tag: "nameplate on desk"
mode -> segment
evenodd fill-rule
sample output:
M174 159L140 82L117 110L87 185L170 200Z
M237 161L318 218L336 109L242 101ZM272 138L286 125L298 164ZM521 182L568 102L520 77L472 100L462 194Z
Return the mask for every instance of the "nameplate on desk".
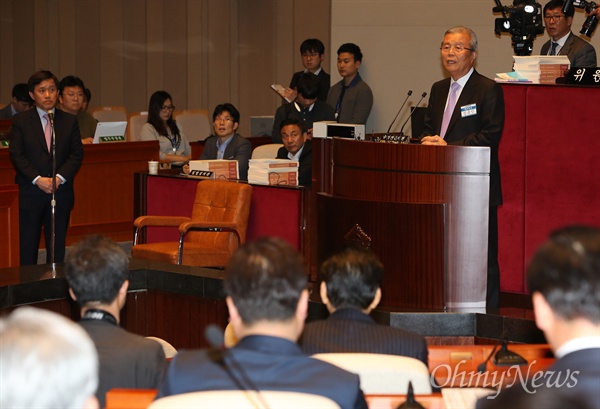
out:
M125 141L125 139L124 135L116 135L114 136L100 136L99 139L101 143L108 142L120 142Z
M191 170L189 174L189 176L202 178L213 179L214 179L214 173L213 171L199 170Z
M566 83L571 84L600 86L600 67L584 68L572 67L569 71L566 76Z

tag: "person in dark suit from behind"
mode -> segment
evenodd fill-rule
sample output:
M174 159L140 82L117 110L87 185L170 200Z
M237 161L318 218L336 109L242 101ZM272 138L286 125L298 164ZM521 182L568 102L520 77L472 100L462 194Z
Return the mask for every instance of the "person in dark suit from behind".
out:
M277 159L288 159L299 162L298 175L299 184L303 186L311 186L312 182L312 141L307 139L307 132L303 124L299 119L291 118L283 121L281 125L281 135L284 146L279 149L277 155Z
M237 133L240 119L240 113L231 103L224 103L216 106L213 115L213 122L214 134L206 139L205 146L200 158L200 160L213 160L217 159L232 160L238 160L239 179L243 180L247 180L249 162L252 152L251 143L246 139ZM183 170L185 173L189 173L189 165L184 165Z
M296 72L292 77L289 87L284 92L285 97L290 101L294 101L297 98L298 84L300 78L303 73L311 73L317 76L318 80L318 86L317 97L319 101L326 101L330 86L330 75L324 71L321 65L325 58L325 45L318 39L305 39L300 46L300 51L302 59L302 63L305 68L303 71Z
M498 262L498 233L497 212L498 206L502 204L502 195L498 149L504 126L504 100L502 88L498 83L483 76L474 69L474 64L478 54L478 41L475 33L467 27L459 26L446 31L440 48L442 62L450 77L433 84L425 117L424 131L421 136L421 144L426 145L490 146L491 150L490 167L490 183L487 280L487 308L499 308L500 272ZM453 95L456 95L454 109L448 109Z
M320 287L320 296L331 315L325 320L317 321L306 324L299 342L303 351L308 354L339 352L372 353L407 356L421 360L424 364L428 365L428 349L424 338L416 333L397 328L377 324L369 315L379 304L382 294L380 285L384 272L384 267L376 255L367 249L355 246L348 246L327 259L321 266L322 281Z
M549 239L539 247L527 270L527 282L532 298L536 325L543 331L558 360L540 377L535 375L526 386L518 384L500 392L494 399L481 398L476 406L480 409L514 407L515 401L525 408L546 408L547 397L554 395L567 399L579 399L583 405L565 407L580 407L600 408L600 228L584 226L569 226L551 233Z
M543 11L546 29L551 39L543 44L540 53L542 55L566 55L569 59L572 67L596 67L597 61L596 51L590 43L572 33L571 29L574 13L574 7L572 6L568 9L566 13L563 13L564 0L552 0L545 4Z
M53 157L51 151L52 142L49 112L53 114L56 145L56 185L55 196L56 200L55 213L56 217L55 262L59 263L64 260L67 229L71 210L74 203L73 185L75 176L81 166L84 152L76 116L55 109L59 85L57 78L50 71L38 71L31 76L28 82L29 94L35 102L36 108L19 114L14 117L10 135L9 154L16 172L15 183L19 186L20 236L20 265L37 264L38 248L42 226L44 227L46 250L47 248L46 263L51 263L51 233L53 178Z
M0 110L0 119L11 119L15 115L21 112L27 111L34 107L34 102L30 97L28 88L27 84L23 83L15 84L12 90L12 98L10 103Z
M282 120L290 118L296 118L302 121L309 137L312 137L313 122L324 121L335 121L335 114L333 108L326 103L317 99L318 87L317 77L313 74L309 73L304 73L300 75L297 88L298 92L296 99L293 102L282 105L276 111L271 135L273 143L282 143L280 131Z
M81 307L81 319L80 324L91 337L97 349L99 362L99 383L96 395L100 403L100 407L105 407L106 392L114 388L157 388L162 380L167 366L167 361L161 345L157 342L128 332L119 326L121 309L125 306L129 284L129 259L123 249L115 242L103 236L90 236L79 242L70 249L65 266L65 272L71 296Z
M180 351L171 362L164 382L159 389L158 397L197 391L220 390L238 390L240 382L250 389L254 387L260 391L285 391L309 393L329 397L344 409L367 407L357 376L332 365L306 356L295 343L302 330L308 307L307 276L301 256L295 251L291 245L280 239L266 237L243 245L233 255L225 271L224 286L231 325L239 341L235 346L223 352L219 350Z

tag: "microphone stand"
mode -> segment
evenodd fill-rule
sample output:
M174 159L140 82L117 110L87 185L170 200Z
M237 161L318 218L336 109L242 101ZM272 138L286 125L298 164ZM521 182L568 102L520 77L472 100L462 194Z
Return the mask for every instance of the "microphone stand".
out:
M56 231L56 180L57 176L56 161L56 139L54 123L54 115L51 110L47 112L51 126L51 144L52 166L52 187L51 210L51 250L50 257L51 255L52 278L56 278L55 248L56 234L55 229Z
M410 143L410 138L408 135L404 135L403 130L408 121L411 119L413 114L418 107L422 100L427 96L427 92L423 92L420 99L417 103L414 108L411 112L406 120L403 124L400 131L400 143L406 144Z

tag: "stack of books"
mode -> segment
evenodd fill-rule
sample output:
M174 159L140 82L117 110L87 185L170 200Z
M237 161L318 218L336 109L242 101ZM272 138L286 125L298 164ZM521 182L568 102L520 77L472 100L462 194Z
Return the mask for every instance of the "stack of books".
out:
M526 82L538 84L555 84L557 78L563 77L565 73L570 67L570 62L567 56L542 56L539 55L535 56L513 56L514 61L513 68L513 72L509 73L497 73L496 82Z
M284 159L268 159L251 159L249 163L248 182L252 184L267 185L275 185L298 186L298 169L299 163L296 161L292 161Z
M193 160L189 162L190 171L198 170L203 171L213 171L215 179L239 179L238 160Z

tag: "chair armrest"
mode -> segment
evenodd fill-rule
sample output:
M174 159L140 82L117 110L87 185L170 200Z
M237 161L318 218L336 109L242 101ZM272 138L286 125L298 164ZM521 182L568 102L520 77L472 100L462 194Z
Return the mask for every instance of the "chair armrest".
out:
M148 226L172 226L174 227L179 226L183 223L190 221L190 217L176 216L156 216L147 215L136 218L133 225L137 228L142 228Z
M179 230L180 234L186 234L189 230L212 231L226 231L233 232L237 233L236 223L230 222L212 222L190 221L179 224Z
M222 231L234 233L239 246L241 243L241 237L236 227L236 223L228 222L211 222L189 221L181 224L179 227L180 236L178 252L178 264L181 265L183 256L183 251L185 235L190 231L201 231L222 232Z

